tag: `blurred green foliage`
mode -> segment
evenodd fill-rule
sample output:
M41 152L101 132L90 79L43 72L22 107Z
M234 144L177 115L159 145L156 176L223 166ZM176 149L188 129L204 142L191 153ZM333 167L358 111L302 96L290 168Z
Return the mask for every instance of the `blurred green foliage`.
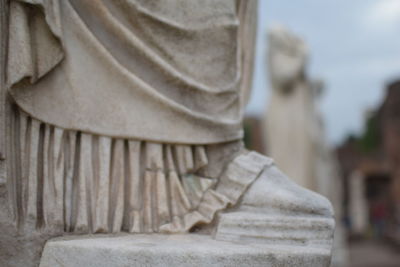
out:
M364 153L369 154L374 153L378 151L381 144L380 125L379 117L376 111L375 113L366 120L364 131L358 139L358 145L361 152Z

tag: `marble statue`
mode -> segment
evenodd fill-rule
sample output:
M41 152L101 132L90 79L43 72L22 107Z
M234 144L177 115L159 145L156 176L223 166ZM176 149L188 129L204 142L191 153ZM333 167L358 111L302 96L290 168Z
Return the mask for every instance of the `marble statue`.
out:
M335 243L332 266L345 266L347 260L344 232L341 224L342 204L342 191L338 165L334 156L328 146L322 115L318 108L318 101L324 90L323 80L311 79L306 70L309 55L308 48L303 40L282 26L274 26L268 33L269 46L267 61L272 90L266 115L265 132L265 138L269 154L274 158L278 166L297 183L302 186L326 196L333 204L337 220L335 238Z
M10 0L5 87L10 98L6 122L6 186L8 209L7 217L2 210L0 227L6 238L0 241L0 263L5 262L11 266L28 265L38 260L44 241L51 237L76 234L147 233L174 234L193 232L209 234L219 242L245 242L315 247L324 251L317 260L321 266L328 265L334 224L332 207L326 198L298 186L277 169L272 159L247 150L242 145L242 114L251 88L257 4L256 0L158 0L154 1L138 0L95 1L91 0ZM55 266L47 261L40 266ZM15 242L10 247L2 241ZM49 256L45 248L44 259ZM32 253L32 246L39 247ZM69 252L63 248L63 256Z

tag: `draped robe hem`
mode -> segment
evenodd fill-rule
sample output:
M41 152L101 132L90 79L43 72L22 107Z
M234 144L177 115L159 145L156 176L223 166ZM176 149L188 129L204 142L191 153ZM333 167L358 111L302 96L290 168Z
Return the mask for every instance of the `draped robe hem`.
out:
M182 233L190 231L194 227L212 222L217 212L235 205L264 168L272 164L272 160L253 152L245 151L230 162L219 177L203 177L197 173L208 164L207 146L187 145L178 145L137 140L113 138L62 129L35 119L15 107L9 130L14 133L8 145L12 156L8 172L9 176L10 200L15 220L19 228L46 231L81 233L114 233L119 232L144 233Z

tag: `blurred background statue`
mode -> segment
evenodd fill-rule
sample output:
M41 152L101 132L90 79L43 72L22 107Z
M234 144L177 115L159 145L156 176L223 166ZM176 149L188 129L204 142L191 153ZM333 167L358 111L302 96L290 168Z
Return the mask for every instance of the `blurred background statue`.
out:
M267 151L275 160L278 166L300 185L328 197L333 203L337 220L337 228L332 266L344 266L347 256L345 250L345 235L341 226L342 202L342 191L337 162L326 141L323 118L317 107L317 103L323 92L324 86L322 80L311 80L308 76L306 70L308 59L308 49L303 40L281 26L275 26L269 32L268 66L270 80L272 88L268 109L266 114L265 135Z
M302 40L285 29L281 27L275 27L270 30L269 35L268 65L272 89L266 117L266 144L268 153L272 156L282 169L299 184L310 189L316 189L315 164L313 161L314 145L314 135L316 132L314 102L313 82L308 79L305 69L307 64L308 56L307 48Z

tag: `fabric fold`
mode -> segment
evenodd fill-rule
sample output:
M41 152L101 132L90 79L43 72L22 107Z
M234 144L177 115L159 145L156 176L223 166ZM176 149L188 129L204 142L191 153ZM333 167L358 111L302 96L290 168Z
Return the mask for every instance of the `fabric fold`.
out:
M59 0L34 1L24 0L10 2L9 41L8 45L10 48L8 52L7 73L7 84L10 87L27 78L33 83L44 76L61 62L64 57L64 53L62 45L61 29Z
M257 0L215 0L200 4L197 0L187 0L184 5L180 0L147 2L139 0L99 1L81 0L11 0L7 70L7 82L10 94L21 109L33 117L60 128L115 138L190 145L195 144L199 145L232 141L244 137L241 125L243 112L242 94L249 90L253 50L255 21L251 19L256 11L253 7ZM181 8L170 9L175 5Z
M197 174L198 170L207 166L207 146L187 146L157 143L134 140L118 139L62 129L42 122L15 108L12 118L13 141L9 145L9 150L17 153L12 153L9 186L13 189L9 195L15 215L15 222L20 228L79 233L116 233L120 232L145 233L161 232L166 233L181 233L190 231L194 226L210 223L214 218L216 213L235 204L264 168L273 162L253 152L242 154L233 160L220 177L202 177Z
M257 153L258 152L250 152L238 156L233 161L229 163L222 175L218 180L216 187L210 187L202 194L202 198L197 207L188 213L187 213L181 218L173 220L171 223L163 225L160 229L161 232L168 233L179 233L188 232L196 226L210 223L214 220L217 213L227 208L232 207L237 204L241 196L245 193L247 189L258 177L265 168L273 164L273 160Z

